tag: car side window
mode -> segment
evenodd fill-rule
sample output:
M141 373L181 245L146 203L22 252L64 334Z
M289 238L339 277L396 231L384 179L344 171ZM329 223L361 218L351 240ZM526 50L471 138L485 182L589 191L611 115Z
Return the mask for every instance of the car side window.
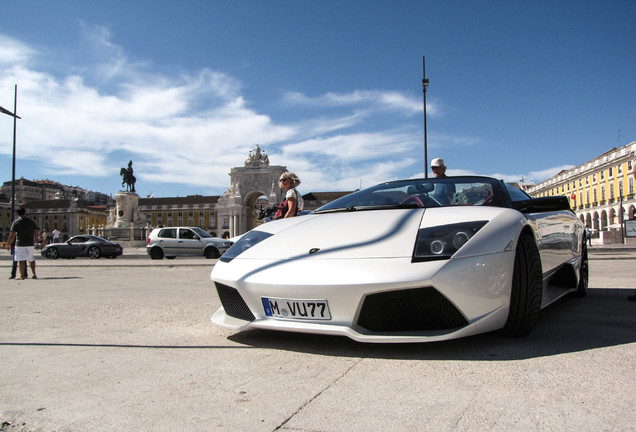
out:
M180 229L179 234L179 238L184 239L192 239L194 238L194 234L191 230L187 229Z
M176 229L172 228L166 228L168 229L163 229L159 232L158 237L169 238L177 238L176 233Z

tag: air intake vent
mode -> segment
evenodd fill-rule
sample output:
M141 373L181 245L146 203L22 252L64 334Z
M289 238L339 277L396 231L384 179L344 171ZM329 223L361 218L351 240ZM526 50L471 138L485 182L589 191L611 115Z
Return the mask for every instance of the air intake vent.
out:
M445 297L435 289L430 287L391 291L368 295L364 301L358 321L358 325L372 332L398 332L446 330L456 329L466 326L468 322L454 305Z
M247 321L253 321L255 318L249 308L236 289L219 283L215 283L220 300L227 315L239 319Z

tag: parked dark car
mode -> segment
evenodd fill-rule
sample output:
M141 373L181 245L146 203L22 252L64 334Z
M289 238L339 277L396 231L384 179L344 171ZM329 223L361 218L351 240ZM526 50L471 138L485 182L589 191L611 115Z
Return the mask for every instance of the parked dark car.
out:
M46 246L41 250L41 255L49 259L65 258L88 257L94 259L102 257L115 258L123 254L123 247L119 244L97 236L89 235L78 235L71 238L67 241L63 243L53 243Z

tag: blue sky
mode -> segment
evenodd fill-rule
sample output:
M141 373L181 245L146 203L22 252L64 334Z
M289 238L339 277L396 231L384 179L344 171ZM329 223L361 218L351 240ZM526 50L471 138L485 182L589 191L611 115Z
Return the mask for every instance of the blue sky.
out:
M511 180L541 181L614 148L636 140L636 1L378 1L279 1L146 1L92 0L41 1L25 0L0 4L0 106L14 110L14 85L18 84L16 177L53 180L114 195L121 187L120 169L132 158L140 196L221 195L229 186L229 169L242 165L256 143L267 153L272 165L284 165L301 177L300 192L349 190L383 181L424 175L422 76L422 57L426 56L428 156L445 158L449 175L473 173ZM0 116L0 180L10 181L13 122L9 116Z

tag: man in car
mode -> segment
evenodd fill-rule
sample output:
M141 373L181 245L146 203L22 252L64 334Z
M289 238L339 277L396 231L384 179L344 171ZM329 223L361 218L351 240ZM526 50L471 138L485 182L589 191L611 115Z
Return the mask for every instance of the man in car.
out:
M35 268L34 247L36 240L39 235L39 231L35 222L26 216L26 210L20 207L17 212L18 218L12 224L8 241L9 245L15 244L14 261L19 263L20 279L26 279L26 262L29 261L33 279L37 279Z
M454 186L446 183L435 184L435 191L432 197L437 201L443 206L446 206L451 204L454 193ZM434 158L431 163L431 169L435 177L436 178L441 179L446 178L446 167L442 158Z

